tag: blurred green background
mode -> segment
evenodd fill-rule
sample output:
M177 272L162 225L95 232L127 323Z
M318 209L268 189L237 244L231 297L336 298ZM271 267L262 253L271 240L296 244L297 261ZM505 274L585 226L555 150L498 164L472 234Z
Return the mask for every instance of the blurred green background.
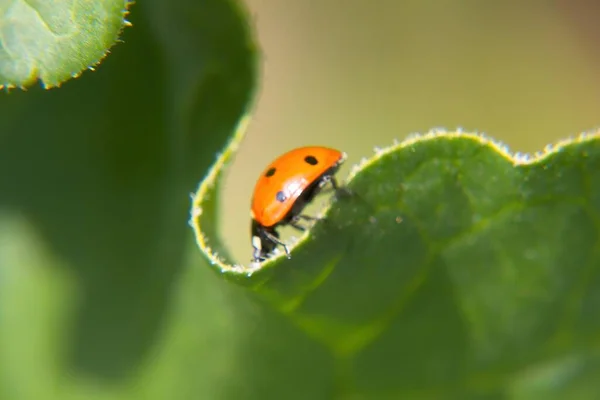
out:
M259 306L235 286L225 282L207 268L187 225L189 197L222 146L221 135L231 131L243 104L247 80L219 82L239 70L248 71L235 56L220 53L219 40L240 34L234 21L229 25L213 15L230 15L226 2L214 0L168 2L149 0L131 6L132 27L124 31L123 40L96 69L53 90L14 91L0 98L0 400L77 399L251 399L282 398L274 388L303 394L298 398L329 398L322 390L333 382L331 363L320 347L271 310ZM384 146L411 133L441 127L480 131L506 143L512 151L535 152L552 142L600 126L600 35L598 2L473 2L323 0L295 2L253 0L246 3L260 49L260 76L252 123L228 176L222 200L223 235L239 262L249 261L249 203L255 179L269 161L291 147L318 143L346 150L350 158L340 176L376 146ZM206 49L217 54L216 70L203 90ZM293 366L287 356L291 345L296 350ZM219 103L230 107L220 115Z
M600 126L600 26L597 22L600 4L592 1L524 2L462 1L454 2L381 0L376 3L357 0L334 0L287 2L272 0L248 0L263 57L259 92L247 136L229 173L224 198L224 235L237 259L246 263L250 255L248 224L249 203L256 178L267 163L289 148L304 145L321 144L343 149L350 157L339 177L344 177L352 164L371 154L373 146L385 146L414 132L424 132L436 127L482 132L505 143L514 152L541 152L547 144Z

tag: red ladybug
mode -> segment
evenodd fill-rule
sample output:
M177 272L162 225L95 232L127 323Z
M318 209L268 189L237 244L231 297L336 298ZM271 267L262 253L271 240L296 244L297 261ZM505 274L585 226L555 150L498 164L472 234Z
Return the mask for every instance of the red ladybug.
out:
M267 258L277 245L283 246L288 258L291 257L287 245L279 239L279 235L276 230L277 226L289 225L301 231L307 229L297 223L300 219L313 220L317 218L301 214L304 208L320 191L327 183L331 184L334 190L338 191L339 187L334 175L345 160L347 154L331 148L313 146L294 149L284 154L271 163L264 171L256 183L253 195L251 209L251 231L253 251L253 261L258 262Z

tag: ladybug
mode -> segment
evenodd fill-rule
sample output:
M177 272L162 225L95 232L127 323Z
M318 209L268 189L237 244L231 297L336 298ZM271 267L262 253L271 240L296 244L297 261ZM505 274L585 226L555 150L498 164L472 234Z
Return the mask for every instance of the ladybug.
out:
M340 189L334 175L346 158L346 154L335 149L325 147L311 146L296 148L282 155L271 163L263 172L256 183L253 194L251 205L251 233L253 250L253 262L258 262L266 259L273 250L279 245L283 247L288 258L292 258L287 245L279 239L279 235L275 228L285 225L289 225L300 231L307 229L298 223L302 220L316 220L317 218L301 214L306 205L329 183L337 193Z

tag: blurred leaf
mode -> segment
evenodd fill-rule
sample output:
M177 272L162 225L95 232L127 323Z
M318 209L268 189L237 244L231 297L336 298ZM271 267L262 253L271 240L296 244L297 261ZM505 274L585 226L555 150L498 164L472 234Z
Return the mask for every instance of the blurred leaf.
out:
M589 399L600 390L596 339L600 331L597 309L600 296L600 132L558 145L535 159L509 155L503 148L477 135L442 133L418 137L382 151L356 169L347 186L356 194L349 198L341 197L295 248L290 261L282 255L257 267L231 266L214 257L212 250L221 254L222 243L202 228L216 217L213 208L204 209L204 197L213 198L213 188L230 153L228 149L198 190L192 212L200 246L210 260L220 274L252 289L301 332L323 346L314 350L321 377L329 375L330 383L322 383L321 398L471 398L558 399L574 393ZM290 360L303 352L286 346ZM272 379L288 375L274 368ZM253 368L256 377L266 373Z
M45 87L56 86L100 62L110 47L116 43L121 30L127 23L125 17L130 0L66 0L49 2L42 0L0 0L0 87L29 86L39 78Z
M245 15L236 2L216 0L165 2L155 0L138 4L131 16L134 27L124 32L124 41L98 71L55 91L37 89L0 95L0 287L0 399L203 398L209 398L221 384L222 371L228 369L236 349L231 340L214 341L229 338L237 325L232 309L241 295L224 286L207 268L197 268L205 262L195 254L190 260L191 236L187 226L189 195L227 140L253 94L256 70L256 56ZM218 357L222 365L205 363Z

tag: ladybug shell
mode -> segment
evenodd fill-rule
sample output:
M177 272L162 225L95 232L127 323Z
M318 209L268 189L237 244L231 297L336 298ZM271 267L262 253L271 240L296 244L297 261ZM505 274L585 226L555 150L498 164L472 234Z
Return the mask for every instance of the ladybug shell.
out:
M300 147L292 150L282 155L274 161L265 169L256 183L252 200L251 211L252 218L263 227L272 227L283 221L289 213L298 198L306 188L319 179L332 168L340 164L346 158L344 153L334 149L323 147Z

